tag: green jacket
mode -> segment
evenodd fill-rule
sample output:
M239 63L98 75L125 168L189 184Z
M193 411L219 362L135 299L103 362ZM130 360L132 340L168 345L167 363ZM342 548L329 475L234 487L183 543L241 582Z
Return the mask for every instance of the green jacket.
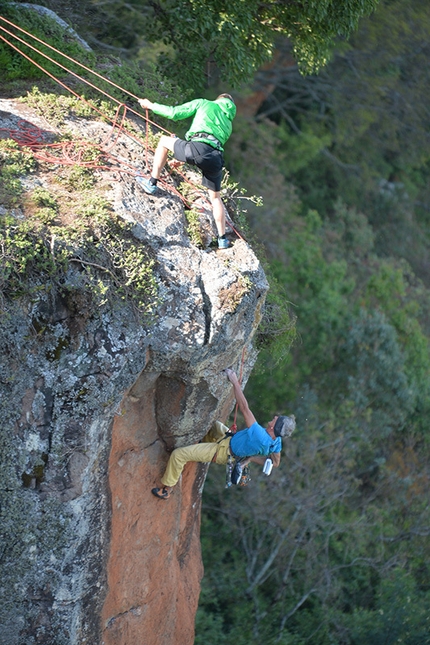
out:
M215 137L223 146L230 136L232 131L232 122L236 114L236 105L229 99L224 97L214 101L204 99L197 99L178 106L166 106L155 102L152 109L155 114L177 121L190 117L194 117L190 128L185 135L186 140L190 140L193 134L204 132ZM209 139L201 138L199 141L214 144Z

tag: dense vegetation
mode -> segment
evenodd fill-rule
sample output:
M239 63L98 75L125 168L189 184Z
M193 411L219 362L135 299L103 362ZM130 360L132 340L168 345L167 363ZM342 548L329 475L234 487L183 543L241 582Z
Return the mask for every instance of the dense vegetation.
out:
M249 487L224 491L222 469L211 468L204 494L202 536L205 575L196 627L196 644L279 645L425 645L430 643L429 450L428 418L430 411L430 198L429 93L430 17L426 0L382 0L374 14L363 21L348 43L338 40L330 63L316 75L302 76L296 66L282 66L282 60L259 73L260 82L276 86L251 119L238 115L228 150L228 166L232 176L253 194L263 195L264 207L249 206L249 220L256 242L263 245L280 293L296 319L297 339L288 353L280 338L267 346L262 337L260 359L245 391L258 420L264 423L276 412L296 413L298 431L285 443L281 467L266 479L255 466ZM223 47L225 69L215 68L212 83L221 75L231 79L249 45L245 38L236 52L212 35L215 3L143 3L114 1L90 3L94 19L93 44L99 39L131 60L174 60L163 81L182 85L184 97L200 86L209 60L216 65L216 46ZM186 22L192 11L208 23L193 31L192 38L175 43L175 33L165 25L166 50L160 41L162 21L146 24L157 8L174 8ZM322 41L308 46L309 57L321 46L320 65L335 34L346 34L374 3L338 2L337 7L349 7L355 17L346 29L335 29L340 17L331 16ZM260 33L262 50L283 52L286 44ZM70 6L77 26L80 2L57 4L58 8ZM335 3L290 3L315 10ZM251 94L251 86L242 86L238 97ZM159 100L174 100L169 89ZM183 23L177 20L177 36L183 34ZM256 53L251 68L265 58ZM229 4L232 16L242 3ZM210 97L219 89L215 84L206 91ZM265 3L276 11L281 3ZM133 25L123 17L135 14ZM150 49L144 41L158 39ZM258 3L248 3L250 15Z
M428 67L430 24L426 2L384 1L372 17L364 21L348 44L340 44L330 64L316 76L302 77L295 68L279 70L274 91L261 106L253 123L238 121L228 163L233 176L264 197L265 208L250 213L255 233L264 241L271 265L297 320L298 338L285 361L270 348L264 351L245 391L258 418L265 423L275 411L295 412L299 429L286 444L280 469L268 479L256 468L249 488L224 492L222 475L212 468L205 491L202 534L206 570L197 625L197 643L266 643L328 645L430 644L429 511L426 499L429 479L428 425L430 394L429 154Z

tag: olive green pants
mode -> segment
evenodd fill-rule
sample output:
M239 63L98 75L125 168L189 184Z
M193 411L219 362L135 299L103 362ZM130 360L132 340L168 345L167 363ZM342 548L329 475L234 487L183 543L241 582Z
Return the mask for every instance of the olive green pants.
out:
M161 479L161 483L165 486L172 487L177 483L184 467L186 463L191 462L209 463L214 460L218 464L226 464L228 460L229 452L230 437L224 436L228 429L225 425L217 420L200 443L175 449L170 456L164 475Z

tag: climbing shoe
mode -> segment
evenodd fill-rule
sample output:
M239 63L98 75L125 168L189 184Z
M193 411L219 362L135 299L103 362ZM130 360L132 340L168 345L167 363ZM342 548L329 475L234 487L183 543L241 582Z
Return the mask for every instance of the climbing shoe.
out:
M136 181L141 188L148 194L149 194L153 195L157 193L158 189L157 185L152 184L149 180L139 175L136 176Z
M229 248L230 244L228 240L224 238L218 238L218 248L221 249L225 249Z
M151 491L153 495L160 499L164 499L165 500L169 499L170 495L171 495L171 491L170 491L163 487L164 488L153 488Z

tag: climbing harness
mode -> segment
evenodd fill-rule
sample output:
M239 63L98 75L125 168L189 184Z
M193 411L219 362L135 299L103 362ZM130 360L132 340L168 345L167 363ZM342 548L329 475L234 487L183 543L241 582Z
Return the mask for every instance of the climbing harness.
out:
M250 468L249 464L243 467L241 463L244 459L235 459L232 455L228 455L228 460L226 466L226 483L225 488L229 488L233 485L238 485L243 487L247 485L251 480L250 472Z
M214 136L210 134L203 132L193 134L190 138L190 140L194 140L205 139L210 141L214 143L215 145L214 147L219 150L222 150L222 145L220 141Z
M104 149L106 141L96 146L92 143L80 141L57 144L48 144L44 142L42 133L38 128L34 127L21 133L21 130L8 130L10 137L20 146L29 147L37 158L42 161L66 165L79 165L94 169L117 170L123 173L136 176L136 168L124 161L120 162L110 153L122 133L144 147L146 152L145 161L148 169L148 149L154 150L149 143L149 125L153 126L171 136L173 134L148 118L148 110L145 111L145 116L138 112L56 60L26 40L6 28L5 24L54 52L108 84L134 99L139 101L139 97L71 57L0 15L0 39L47 75L66 90L99 114L104 119L112 124L112 131L105 140L110 140L116 130L116 136L108 148ZM16 41L30 49L117 104L117 109L114 118L107 115L95 105L78 94L71 88L23 51L15 44ZM128 112L146 120L146 134L145 141L125 128ZM83 150L86 146L99 149L101 156L105 161L102 165L99 160L89 162L83 161ZM160 183L164 189L179 197L187 209L192 208L187 199L170 183L160 178ZM232 229L239 238L243 238L228 217L228 222ZM193 185L180 171L176 169L177 173L186 184ZM48 148L58 153L50 155L41 151ZM201 197L207 199L202 192ZM23 126L22 120L18 125ZM15 42L10 42L11 37ZM79 148L79 153L74 149Z

